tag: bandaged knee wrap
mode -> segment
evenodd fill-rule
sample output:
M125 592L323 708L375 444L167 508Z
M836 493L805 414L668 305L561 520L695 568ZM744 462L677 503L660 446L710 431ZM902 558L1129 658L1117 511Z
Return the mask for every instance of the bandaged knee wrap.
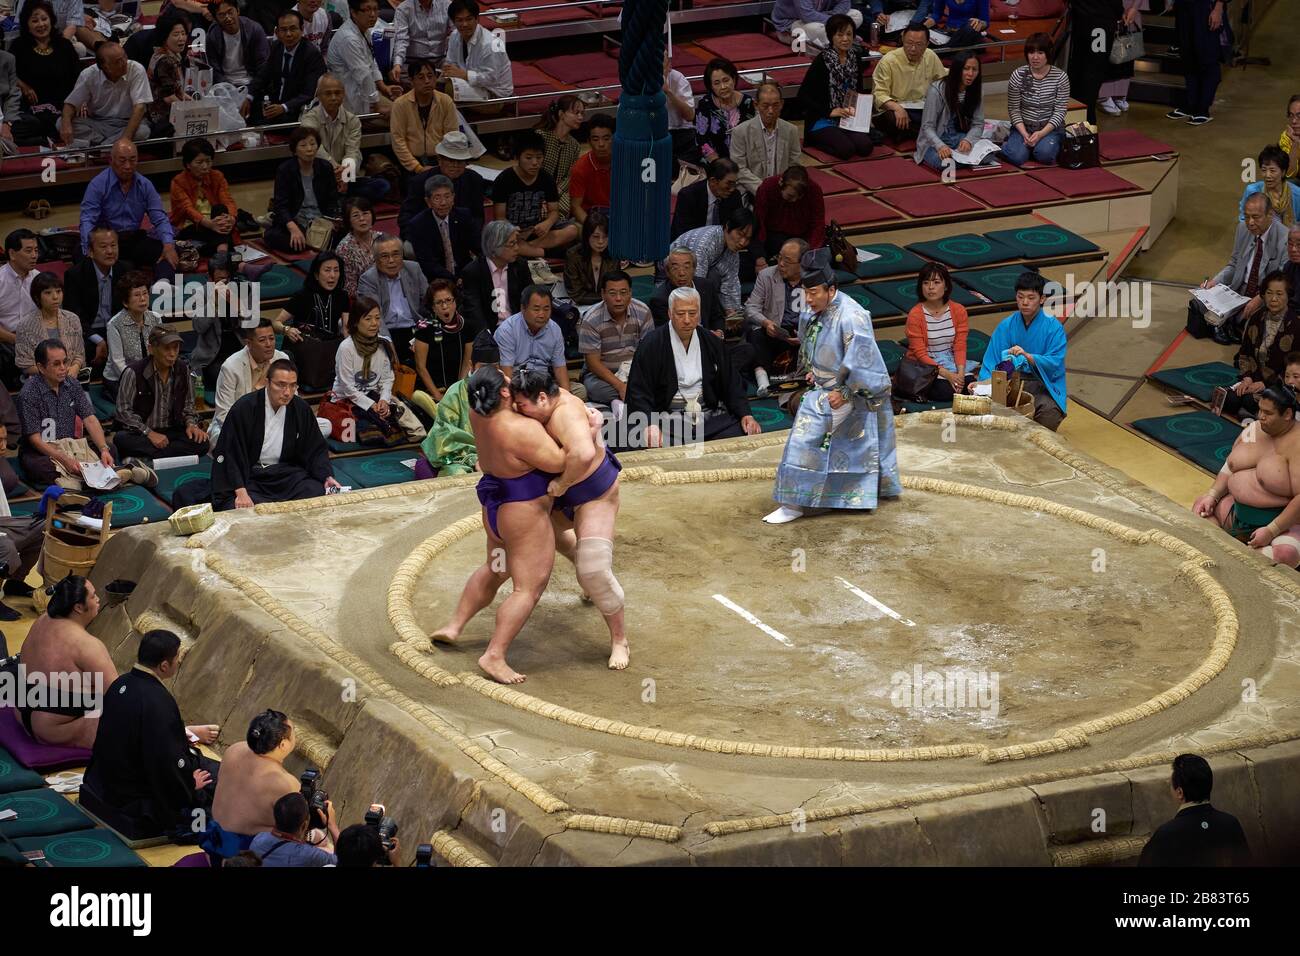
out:
M624 593L612 570L613 541L604 538L588 537L579 539L577 543L576 574L579 583L603 615L615 614L624 607Z

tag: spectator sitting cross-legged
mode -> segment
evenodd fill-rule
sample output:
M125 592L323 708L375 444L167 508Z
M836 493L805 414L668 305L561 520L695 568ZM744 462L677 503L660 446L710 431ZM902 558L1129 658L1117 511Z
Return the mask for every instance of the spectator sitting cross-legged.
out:
M393 104L390 118L391 138L393 150L401 166L411 173L422 173L432 168L437 145L447 133L458 130L459 119L453 99L436 89L437 69L431 60L412 60L409 65L412 90L397 97Z
M71 92L63 102L59 134L63 146L68 147L79 141L94 146L124 139L128 142L148 139L152 133L145 112L155 98L144 66L129 59L120 43L112 41L100 44L95 53L95 63L81 71Z
M495 220L509 220L519 228L519 254L529 258L544 258L548 249L565 247L579 237L579 225L571 221L559 222L558 193L554 181L541 167L545 151L544 141L535 131L522 132L516 140L514 165L499 174L492 184L492 196L495 208Z
M110 167L100 172L90 181L82 198L80 210L81 253L88 252L91 232L97 226L106 225L118 233L120 256L137 268L153 271L160 278L171 278L178 263L174 242L174 232L157 190L147 178L137 173L138 151L134 143L126 139L120 139L113 144L110 155ZM148 233L139 226L146 216L152 226Z
M796 371L799 350L798 329L802 296L802 258L810 246L802 238L789 238L779 247L774 264L761 270L745 305L746 340L755 351L755 375L759 398L767 398L771 374Z
M918 302L908 314L906 326L908 344L907 359L918 364L937 368L937 376L921 400L932 402L949 402L954 394L964 392L966 383L966 353L969 324L966 308L951 299L953 284L947 269L939 263L928 263L918 272L917 287Z
M332 438L380 446L399 444L411 437L424 438L423 429L416 435L409 435L399 422L405 407L394 399L396 353L390 340L381 334L380 305L362 294L353 303L354 315L349 324L349 336L340 344L335 357L335 378L330 392L322 402L318 414L333 423Z
M600 405L611 405L616 400L625 400L627 380L634 354L639 344L655 327L648 305L632 297L630 277L623 271L612 271L602 275L600 281L601 301L584 316L579 329L579 347L587 364L581 379L590 402Z
M783 102L780 85L772 81L763 81L755 88L754 101L757 115L741 123L732 131L730 157L736 163L738 170L738 184L748 197L752 198L762 180L800 162L801 149L798 131L792 124L780 118Z
M418 318L413 343L415 367L420 386L435 402L440 402L445 392L452 384L468 375L471 358L471 345L479 329L469 327L459 308L457 287L453 281L439 277L430 283L428 291L429 311Z
M825 200L821 187L811 180L804 165L793 165L782 173L768 178L760 185L756 198L754 210L758 225L758 241L755 248L756 268L762 270L789 239L802 239L808 248L816 249L824 245L826 222Z
M871 155L874 143L869 133L844 129L840 124L842 118L854 116L862 86L863 63L855 39L853 22L846 17L838 14L827 20L826 28L830 36L830 46L814 59L801 84L798 95L805 112L805 144L823 150L841 161ZM913 67L905 57L903 63L893 68L896 73ZM877 96L885 95L886 87L878 83Z
M113 438L118 457L125 461L134 458L152 459L166 457L205 456L209 448L208 436L194 412L193 388L188 366L179 359L181 336L165 324L150 328L148 339L148 357L126 364L118 389L116 420L118 428Z
M6 102L3 122L11 126L16 145L44 146L60 140L59 126L62 106L75 86L81 67L78 52L71 41L54 28L55 13L48 0L29 0L22 8L19 18L19 35L9 47L15 61L16 81L21 94L17 114L9 115L12 101Z
M608 214L611 198L612 149L615 130L614 118L606 114L597 114L588 123L588 139L589 151L578 159L572 168L568 186L571 214L581 224L590 213L598 209Z
M874 125L895 142L902 142L915 136L921 122L925 95L932 83L946 76L947 70L938 56L929 47L929 30L914 21L903 30L901 47L890 51L879 60L872 76Z
M296 253L308 250L307 231L315 220L322 218L332 219L339 215L339 197L333 168L329 162L319 157L320 133L306 125L295 128L290 135L288 146L291 158L285 161L277 170L272 200L272 224L265 230L264 242L276 251Z
M705 91L696 103L696 131L702 157L706 161L717 157L730 158L731 132L742 123L756 116L756 105L751 97L737 89L740 73L731 61L717 56L704 67Z
M202 256L207 257L218 251L228 251L240 242L235 222L238 209L224 174L214 168L215 151L208 139L189 139L183 145L181 155L184 171L172 178L170 190L171 206L170 220L176 232L176 238L197 243Z
M391 340L402 364L410 365L413 357L411 344L416 323L428 289L428 282L417 263L405 259L401 240L396 237L385 237L374 241L374 264L361 277L358 283L358 299L364 297L378 303L381 317L381 333Z
M31 284L30 295L35 307L16 329L15 354L17 366L23 375L32 375L36 373L34 351L41 342L52 339L62 342L67 352L66 369L69 377L76 378L85 366L85 353L80 321L75 314L63 309L63 281L53 273L40 273Z
M970 52L954 60L945 79L936 81L926 93L925 106L913 159L935 170L941 170L954 151L966 155L983 135L983 117L981 63L977 53Z
M385 197L391 190L391 183L383 177L362 176L361 123L359 117L344 105L345 94L343 85L337 77L327 73L321 77L316 86L316 104L303 111L301 118L302 126L317 130L320 144L317 157L330 163L334 171L338 193L377 201Z
M453 98L459 103L468 103L477 106L486 100L511 96L514 88L511 66L504 40L500 35L491 33L478 22L480 8L476 0L451 0L447 11L455 31L448 39L447 56L442 68L442 75L451 79Z
M429 281L439 278L455 280L460 271L476 256L481 255L480 232L467 211L455 207L454 185L449 178L436 173L424 180L424 190L428 207L408 222L401 237L410 243L414 256Z
M246 115L253 126L268 123L284 123L298 120L303 110L315 97L319 82L326 70L324 60L318 48L304 39L303 30L304 17L299 11L291 8L280 12L275 29L276 40L271 44L269 55L249 86L250 99L246 106Z
M608 216L596 209L584 221L580 243L567 250L564 277L565 289L570 300L578 306L591 306L601 301L600 286L605 275L623 268L621 261L608 255L609 230Z
M151 329L162 324L162 318L149 308L152 281L148 273L136 270L128 273L118 280L115 295L122 301L122 309L107 323L106 336L108 357L103 370L103 387L105 396L116 402L120 380L127 365L144 359L148 354L148 340Z
M263 317L240 327L243 346L225 359L220 366L215 381L215 411L208 430L210 443L215 449L224 420L237 400L250 393L265 388L270 367L273 362L288 358L286 353L276 349L276 335L271 321Z
M502 372L508 377L512 369L527 363L531 366L551 369L559 386L572 392L578 398L586 399L586 390L582 384L571 382L568 373L563 334L559 326L552 318L552 296L548 287L530 284L521 294L521 310L502 322L496 329L494 335L501 354L500 363Z

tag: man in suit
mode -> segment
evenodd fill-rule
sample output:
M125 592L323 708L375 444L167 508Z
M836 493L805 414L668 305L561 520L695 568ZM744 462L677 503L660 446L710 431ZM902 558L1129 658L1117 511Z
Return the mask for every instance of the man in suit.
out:
M790 355L797 366L799 345L797 341L799 318L803 305L801 290L801 259L810 246L802 239L791 239L782 245L775 264L759 272L754 287L745 304L746 341L755 349L755 376L758 387L758 398L766 397L769 384L769 372L785 355Z
M798 131L792 124L780 118L783 100L779 85L769 80L759 84L755 91L756 116L737 125L732 133L730 155L739 168L738 180L740 188L752 197L764 179L781 173L800 162L801 149Z
M1139 866L1246 866L1251 864L1251 852L1241 824L1234 816L1214 808L1210 802L1213 779L1212 769L1202 756L1183 753L1174 759L1170 784L1172 796L1179 806L1176 816L1156 829L1140 855Z
M107 361L106 327L108 322L123 306L116 283L131 270L129 264L120 261L117 232L107 226L95 226L90 233L89 254L68 269L64 279L64 308L80 317L85 343L95 349L89 363L97 373Z
M412 340L415 326L424 305L428 282L417 263L404 259L402 239L391 236L377 242L374 249L375 263L358 279L358 297L369 298L379 304L382 321L380 334L387 336L393 343L399 358L404 364L413 365Z
M696 332L700 319L700 295L695 289L677 288L669 296L670 323L656 328L641 340L633 357L626 392L630 444L648 447L680 445L699 441L758 434L761 429L750 413L743 386L721 338Z
M533 283L527 263L518 257L518 228L506 220L493 220L484 227L481 239L482 255L464 267L460 276L463 294L462 313L471 326L494 332L500 322L521 311L521 293Z
M477 255L481 255L480 237L467 211L455 207L454 185L450 179L441 175L434 175L425 181L424 190L427 208L413 218L401 232L402 238L410 243L415 258L427 279L444 278L454 282L458 274Z
M314 45L303 41L303 17L295 8L279 13L275 34L277 39L271 45L270 54L250 86L251 103L247 105L252 124L281 123L297 120L305 106L314 98L318 82L326 70L323 57Z
M717 225L725 222L731 211L744 205L746 200L746 193L737 189L739 169L735 162L726 158L715 158L706 166L706 178L683 189L678 194L671 224L670 238L674 239L692 229L707 225Z
M1274 270L1283 268L1287 260L1287 230L1273 214L1272 203L1262 191L1247 197L1244 206L1244 220L1237 225L1231 257L1222 270L1202 283L1201 288L1207 289L1223 283L1249 299L1258 294L1260 280ZM1226 344L1241 341L1242 310L1213 328L1204 306L1195 298L1191 298L1188 305L1187 329L1194 336L1200 338L1213 334L1216 340Z

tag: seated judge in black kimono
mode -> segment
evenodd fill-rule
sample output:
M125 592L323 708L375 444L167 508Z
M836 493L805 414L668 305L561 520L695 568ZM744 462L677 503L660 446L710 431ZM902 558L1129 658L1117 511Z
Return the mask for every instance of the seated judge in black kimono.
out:
M1183 867L1224 866L1250 866L1252 858L1247 839L1240 823L1233 815L1214 808L1210 802L1213 780L1212 768L1202 756L1183 753L1173 760L1170 784L1172 798L1178 802L1179 808L1174 818L1157 828L1143 849L1139 861L1140 866Z
M327 489L340 487L333 477L326 443L310 406L297 395L298 372L295 365L285 358L272 362L268 370L266 387L243 396L234 403L223 424L215 451L212 478L214 510L251 507L256 503L304 499L323 495Z
M220 763L201 755L190 735L207 744L215 742L219 728L215 725L185 726L176 701L163 682L175 676L179 661L180 638L168 630L151 630L142 636L135 667L118 677L106 690L98 732L79 796L80 804L130 839L140 839L192 828L194 811L210 809Z
M723 339L699 330L700 296L695 289L677 288L668 296L669 324L656 328L641 339L634 354L626 391L629 444L653 447L756 434L761 430L749 409L744 388ZM637 429L644 429L644 436L638 436Z

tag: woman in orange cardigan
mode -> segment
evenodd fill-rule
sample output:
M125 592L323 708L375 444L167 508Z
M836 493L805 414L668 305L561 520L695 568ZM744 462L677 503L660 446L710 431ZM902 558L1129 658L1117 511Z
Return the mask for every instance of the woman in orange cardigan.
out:
M213 146L204 138L188 140L182 150L183 172L173 178L170 188L171 209L169 218L175 230L177 239L197 242L203 257L209 257L217 251L228 251L240 241L235 225L237 208L224 175L213 168L215 153Z
M938 367L938 375L925 396L931 402L951 402L954 392L962 392L965 388L966 349L969 326L966 309L959 303L951 301L952 281L947 269L942 264L928 263L918 273L917 292L918 302L908 314L906 325L908 344L907 357L923 365Z

